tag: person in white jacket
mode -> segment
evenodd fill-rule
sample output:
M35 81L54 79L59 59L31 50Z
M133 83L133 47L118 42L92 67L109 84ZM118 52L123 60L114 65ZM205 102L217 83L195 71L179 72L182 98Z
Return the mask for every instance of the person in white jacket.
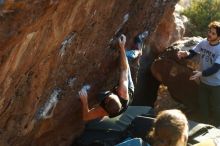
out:
M189 59L198 54L200 54L200 69L197 71L193 71L194 75L190 77L190 80L200 79L199 92L199 96L198 100L199 104L199 111L201 115L202 119L203 122L208 123L213 120L214 121L210 124L214 124L216 126L220 126L220 73L220 22L214 21L209 24L208 28L208 33L207 38L201 41L196 47L191 50L187 51L180 51L176 54L180 59L185 58L189 58Z

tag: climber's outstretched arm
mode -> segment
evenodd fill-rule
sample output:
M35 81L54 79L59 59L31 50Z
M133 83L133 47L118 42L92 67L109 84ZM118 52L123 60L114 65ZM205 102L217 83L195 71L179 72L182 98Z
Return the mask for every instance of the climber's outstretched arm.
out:
M118 91L118 95L126 100L129 100L128 89L128 74L129 66L126 55L125 51L125 47L126 39L125 35L120 35L122 36L118 39L119 43L120 57L120 75Z
M88 98L87 91L85 89L81 89L83 90L79 91L79 96L81 100L82 104L83 112L83 119L84 121L88 121L94 119L106 116L108 116L107 112L100 106L94 107L96 108L89 109L88 104Z

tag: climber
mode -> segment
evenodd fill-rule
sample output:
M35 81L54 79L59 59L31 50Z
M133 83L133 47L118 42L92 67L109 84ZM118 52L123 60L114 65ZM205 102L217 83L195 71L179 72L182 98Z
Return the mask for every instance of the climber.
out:
M125 49L126 37L125 35L121 35L118 40L119 45L120 57L120 73L119 84L115 89L114 91L107 91L101 92L98 94L98 98L100 102L99 106L95 107L96 108L90 109L88 107L88 99L87 92L84 88L80 91L79 92L79 96L81 100L83 108L83 119L86 121L94 119L101 117L107 116L111 117L115 117L119 115L126 110L129 104L132 100L132 96L134 91L134 87L133 82L131 76L130 69L126 55Z

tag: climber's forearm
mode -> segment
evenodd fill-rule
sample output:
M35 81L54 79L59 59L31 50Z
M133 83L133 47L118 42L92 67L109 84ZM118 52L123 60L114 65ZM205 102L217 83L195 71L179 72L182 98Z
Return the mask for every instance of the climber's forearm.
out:
M120 53L120 77L119 81L118 94L120 96L126 100L129 100L128 89L128 72L129 66L126 55L125 50L125 46L126 38L124 35L121 42L119 39Z
M128 70L128 63L125 51L125 48L121 47L123 48L120 48L120 70L123 71Z
M86 101L82 101L82 106L83 110L82 108L83 114L83 119L86 120L88 116L90 110L88 106L88 102Z

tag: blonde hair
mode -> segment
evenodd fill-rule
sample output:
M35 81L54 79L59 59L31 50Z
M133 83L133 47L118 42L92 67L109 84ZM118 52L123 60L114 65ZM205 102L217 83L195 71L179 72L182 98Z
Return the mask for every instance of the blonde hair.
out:
M188 135L188 122L186 116L179 110L174 109L170 110L165 110L159 113L156 118L154 122L154 127L150 134L150 135L153 139L156 137L156 133L159 132L160 132L160 130L165 128L170 130L168 131L172 133L172 138L176 145L177 145L178 141L184 136L186 137L185 144L184 144L185 146L187 141Z

